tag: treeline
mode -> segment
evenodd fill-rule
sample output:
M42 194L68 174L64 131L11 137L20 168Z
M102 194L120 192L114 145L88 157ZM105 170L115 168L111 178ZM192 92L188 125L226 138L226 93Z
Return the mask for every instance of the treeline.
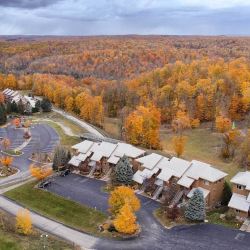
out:
M71 77L59 75L38 74L30 75L23 75L16 77L12 74L7 75L0 75L0 90L7 88L23 90L32 90L32 94L48 98L54 105L58 107L74 113L80 116L80 117L93 124L101 127L103 123L104 115L104 111L102 99L102 96L93 96L90 90L86 86L81 88L82 81L78 81Z
M93 124L102 126L105 115L111 117L118 117L122 119L123 127L123 136L130 142L152 148L160 148L159 129L162 123L175 124L181 124L185 119L186 127L198 127L201 122L214 121L219 117L232 121L243 120L247 117L250 110L250 38L204 37L129 36L127 37L104 37L57 39L39 39L31 41L22 40L14 42L0 41L0 68L5 74L0 75L0 85L2 89L7 87L15 89L33 89L33 94L45 96L58 107L74 113ZM184 138L179 135L179 142Z
M241 57L250 58L249 48L250 42L250 38L224 37L200 37L156 36L127 36L115 37L109 37L68 38L48 39L50 38L28 40L22 39L14 41L0 40L0 72L7 73L42 73L61 74L73 76L77 78L94 77L109 80L121 80L134 77L140 74L163 66L168 63L173 63L179 60L189 64L192 60L199 60L204 57L215 58L221 57L227 61Z

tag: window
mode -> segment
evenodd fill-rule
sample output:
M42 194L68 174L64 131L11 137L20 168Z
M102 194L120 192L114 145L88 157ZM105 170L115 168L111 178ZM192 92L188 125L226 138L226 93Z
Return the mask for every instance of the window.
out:
M208 186L209 185L209 181L205 180L204 179L204 184Z
M237 184L237 189L243 190L245 188L241 185Z
M235 209L236 213L240 213L241 211L237 209L236 210Z

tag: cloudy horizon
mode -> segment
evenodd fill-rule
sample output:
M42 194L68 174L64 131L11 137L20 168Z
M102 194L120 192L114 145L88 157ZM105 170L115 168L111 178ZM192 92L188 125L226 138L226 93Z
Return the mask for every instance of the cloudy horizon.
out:
M95 0L97 1L86 0L0 0L0 35L70 35L74 36L83 35L121 35L132 34L145 35L149 34L162 35L250 35L249 25L250 23L250 1L242 0L177 0L139 0L135 1L117 0Z

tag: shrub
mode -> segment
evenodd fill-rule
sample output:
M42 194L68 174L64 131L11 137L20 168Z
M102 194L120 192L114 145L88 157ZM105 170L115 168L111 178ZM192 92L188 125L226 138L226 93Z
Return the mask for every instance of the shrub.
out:
M17 214L16 219L16 228L17 232L22 233L20 234L28 235L32 233L32 223L30 213L27 209L20 209Z
M225 219L229 221L234 220L236 217L236 213L233 209L229 209L226 213L225 215Z

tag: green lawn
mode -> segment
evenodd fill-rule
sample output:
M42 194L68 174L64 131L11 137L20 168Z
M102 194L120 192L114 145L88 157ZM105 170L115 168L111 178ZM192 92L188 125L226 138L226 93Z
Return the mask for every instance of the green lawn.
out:
M46 125L47 124L55 129L58 134L60 138L60 141L61 145L67 146L71 146L76 144L80 142L81 142L81 141L80 137L74 136L72 136L66 135L62 128L57 124L53 122L46 121Z
M189 160L195 159L209 163L213 165L219 169L228 173L229 174L228 178L230 178L239 171L238 165L233 162L226 162L219 156L220 152L221 140L221 135L213 132L210 129L200 128L198 129L188 130L184 133L187 137L187 142L184 153L182 158ZM171 141L173 136L172 132L168 130L161 130L161 138L163 149L166 153L175 154L173 150L172 143Z
M105 117L103 127L104 131L116 139L121 139L121 127L120 123L121 123L120 119L116 118L111 118Z
M207 215L206 219L207 219L209 223L215 224L222 225L226 227L234 228L239 229L242 224L243 223L241 223L235 219L235 220L228 221L225 219L222 220L220 217L221 213L214 211L207 213Z
M13 232L6 232L1 229L0 230L0 250L32 250L43 249L43 243L40 238L40 235L24 236L19 235ZM74 247L59 240L51 236L49 236L49 238L45 244L49 247L45 249L62 250L67 250L74 249Z
M104 222L107 216L100 212L85 206L79 204L70 200L65 199L49 192L34 188L35 182L31 182L18 187L18 188L9 191L4 194L7 197L14 200L20 204L41 214L48 217L83 231L94 234L98 234L98 225Z
M239 168L235 162L226 162L219 156L221 143L221 135L212 131L208 128L200 128L196 129L191 129L184 132L187 137L187 143L185 149L184 155L182 157L185 159L190 160L194 159L206 162L213 165L217 168L228 173L229 174L227 178L229 179L236 174L239 170ZM162 127L160 131L161 143L163 147L163 151L160 153L164 153L167 155L175 155L172 144L172 138L174 134L170 129L166 129ZM105 118L104 125L104 129L107 133L116 138L119 138L120 134L120 120L115 118Z
M239 229L242 224L243 223L241 223L235 219L229 221L225 219L224 220L220 219L220 215L226 212L226 210L222 209L218 209L206 213L206 220L208 220L208 223L222 225L226 227ZM178 225L191 224L195 224L200 222L192 222L185 220L186 219L182 216L180 216L174 221L170 219L168 219L166 215L160 207L159 209L155 210L154 215L156 218L162 225L168 227L166 228L171 228Z
M44 232L33 228L32 235L27 236L21 235L15 232L15 218L12 216L0 210L1 225L0 223L0 250L32 250L43 249L44 242L41 240L41 236ZM48 247L45 249L62 250L66 250L75 249L72 245L65 242L53 236L49 235L45 244Z
M5 150L2 152L13 156L19 156L23 153L21 151L15 150L17 151L13 150Z

